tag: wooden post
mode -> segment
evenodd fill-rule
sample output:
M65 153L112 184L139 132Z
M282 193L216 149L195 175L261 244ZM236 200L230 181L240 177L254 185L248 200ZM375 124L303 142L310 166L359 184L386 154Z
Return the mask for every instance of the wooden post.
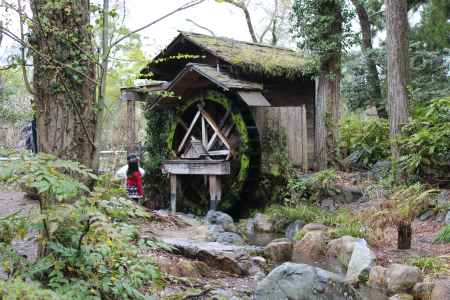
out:
M412 231L412 227L410 223L403 223L398 225L398 249L401 250L411 249Z
M308 159L308 146L307 119L307 113L306 106L305 104L301 106L301 114L302 125L301 123L302 130L301 128L302 134L302 154L303 166L303 170L305 173L308 172L309 168Z
M211 202L210 207L211 210L216 210L221 199L221 181L219 176L214 175L210 175L209 178L209 185Z
M136 102L133 100L128 100L127 103L127 110L128 132L128 146L127 148L128 154L137 152L136 151Z
M176 207L178 184L177 175L171 174L170 175L170 193L171 211L172 213L176 213Z

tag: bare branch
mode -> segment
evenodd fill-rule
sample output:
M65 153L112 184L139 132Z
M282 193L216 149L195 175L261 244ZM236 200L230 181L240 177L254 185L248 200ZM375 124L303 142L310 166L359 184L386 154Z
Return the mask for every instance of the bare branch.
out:
M225 2L235 6L236 7L240 9L241 9L245 16L247 24L247 26L253 42L257 43L258 39L254 29L254 27L252 23L250 12L249 12L247 4L245 3L241 0L222 0Z
M27 72L26 63L25 49L24 45L21 45L20 49L21 55L21 65L22 75L26 89L31 95L35 94L31 86L30 81L29 81ZM21 0L17 0L19 18L20 30L20 36L21 40L25 40L24 35L24 23L22 15L22 7Z
M196 26L204 30L210 32L208 33L212 34L210 35L215 37L216 36L214 32L210 29L197 23L194 21L188 18L187 20L186 18L186 21L191 23Z
M206 1L204 0L193 0L168 13L157 19L145 25L138 28L119 38L111 44L110 49L110 50L115 46L122 42L122 41L143 30L146 29L151 26L179 12L190 8L198 5Z

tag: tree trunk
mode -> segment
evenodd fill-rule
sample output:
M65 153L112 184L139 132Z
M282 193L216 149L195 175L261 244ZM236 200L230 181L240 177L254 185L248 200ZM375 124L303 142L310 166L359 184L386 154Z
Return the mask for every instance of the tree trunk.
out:
M340 55L335 55L322 64L319 77L316 83L316 92L315 135L316 170L325 170L328 166L328 162L335 159L336 151L336 146L338 134L339 111L340 93Z
M104 128L104 118L106 106L105 100L106 94L107 81L108 69L109 65L108 63L110 48L109 41L110 37L109 30L110 26L109 21L109 15L110 11L109 6L109 0L103 0L103 24L101 42L102 57L101 62L101 67L99 71L98 105L97 116L95 147L96 151L94 156L93 169L98 171L99 167L100 157L100 148L103 143L102 137Z
M398 135L403 124L407 123L408 119L408 97L407 93L408 71L408 39L407 0L385 0L385 5L387 40L387 62L388 70L387 74L388 88L389 119L390 123L390 137L394 140ZM396 179L399 180L399 173L397 169L397 164L400 155L398 147L395 141L391 145L391 150L394 163L393 165Z
M412 232L412 228L411 223L406 223L408 224L400 224L398 227L398 245L397 245L399 250L404 250L409 249L411 248Z
M53 154L60 158L76 160L87 166L92 167L95 151L95 139L96 117L94 108L95 100L96 74L92 43L92 33L90 27L90 9L88 0L60 0L57 6L53 1L41 0L32 0L31 6L35 22L32 29L33 33L30 41L33 48L33 59L34 71L33 86L35 94L36 115L39 151Z
M367 63L368 85L372 98L370 102L372 105L376 107L378 115L383 118L387 118L387 112L385 106L381 102L382 96L379 76L378 73L372 51L373 49L372 38L372 34L370 26L370 22L369 17L365 8L360 0L352 0L352 2L355 7L358 17L361 29L362 37L362 42L361 47L365 57Z

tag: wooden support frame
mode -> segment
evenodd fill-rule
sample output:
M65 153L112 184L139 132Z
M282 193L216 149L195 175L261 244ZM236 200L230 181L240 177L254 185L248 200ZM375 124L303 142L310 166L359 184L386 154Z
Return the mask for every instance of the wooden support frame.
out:
M222 192L221 182L221 178L218 176L214 175L210 175L209 178L210 201L210 209L212 210L216 210L221 200Z
M171 211L172 213L176 213L177 203L177 197L178 199L180 195L181 197L181 181L178 179L176 174L170 174L170 201Z
M135 153L137 149L136 148L136 101L132 100L127 100L127 113L128 141L127 150L129 154L131 153Z

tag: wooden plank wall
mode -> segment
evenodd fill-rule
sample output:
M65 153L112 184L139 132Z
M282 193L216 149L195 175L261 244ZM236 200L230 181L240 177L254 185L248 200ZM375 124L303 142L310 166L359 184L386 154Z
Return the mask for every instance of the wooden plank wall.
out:
M310 168L313 166L314 144L314 108L309 105L301 105L303 106L280 107L258 107L252 108L254 119L261 139L264 137L265 126L268 126L277 131L283 131L286 133L287 139L289 157L297 167ZM307 124L307 141L304 141L305 132L303 124ZM307 154L308 160L306 166L304 163L305 154ZM306 120L303 118L306 114Z

